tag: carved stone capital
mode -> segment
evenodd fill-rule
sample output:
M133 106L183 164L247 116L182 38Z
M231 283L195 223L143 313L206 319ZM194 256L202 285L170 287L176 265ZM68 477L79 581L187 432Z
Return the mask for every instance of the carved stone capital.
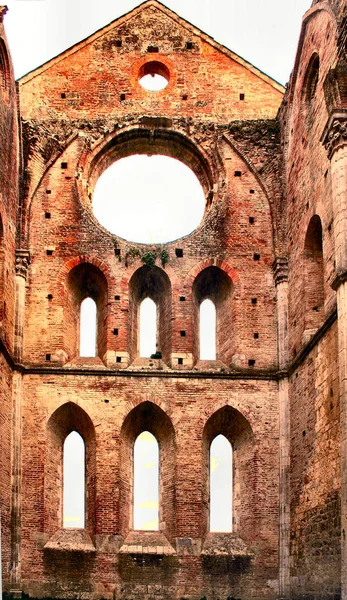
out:
M22 277L26 280L27 276L27 273L30 262L30 254L28 250L18 249L16 250L15 267L15 271L16 275Z
M332 289L335 291L337 291L339 287L347 281L347 272L342 272L337 274L336 275L331 284Z
M288 280L288 259L285 257L276 257L276 258L273 264L274 277L276 286L280 283L287 282Z
M6 13L7 13L8 9L9 8L5 5L1 5L0 8L0 20L1 24L3 22L3 18Z
M321 141L327 152L329 160L333 157L334 152L343 146L347 145L347 109L341 109L338 111L333 111L330 116L322 134Z

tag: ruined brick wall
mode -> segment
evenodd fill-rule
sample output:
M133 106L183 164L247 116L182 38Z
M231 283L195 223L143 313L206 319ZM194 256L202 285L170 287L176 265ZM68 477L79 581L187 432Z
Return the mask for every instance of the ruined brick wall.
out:
M291 550L293 559L292 578L292 598L301 597L309 594L313 596L339 594L341 565L340 560L340 450L339 401L337 352L337 328L335 323L323 338L308 355L304 362L291 375L291 442L292 446L291 465L291 517L292 521Z
M282 199L280 131L274 119L281 97L281 87L152 1L19 81L25 167L25 217L20 235L31 256L26 297L23 362L24 368L22 459L22 586L32 597L138 598L160 596L173 598L275 597L278 589L278 470L277 341L273 261L283 245L283 235L278 233ZM195 172L206 194L206 213L199 227L191 235L166 245L139 245L111 235L94 218L91 205L94 186L101 173L118 158L138 153L163 154L180 159ZM132 447L137 435L147 428L157 437L161 453L161 525L158 533L132 531ZM64 437L75 428L87 442L88 481L86 529L83 543L62 527L62 487L61 460ZM234 447L234 533L221 535L209 533L208 449L214 436L223 433ZM159 305L158 341L162 359L143 359L138 356L138 306L147 295ZM207 296L214 300L217 310L217 361L199 361L198 306ZM88 295L96 301L98 310L98 348L96 358L80 358L78 344L80 301ZM155 60L170 74L167 89L157 93L146 92L138 83L139 73Z
M11 514L10 516L11 500L12 472L11 467L12 437L12 379L11 360L9 353L13 353L14 335L14 284L15 262L15 244L18 198L18 142L17 119L17 97L12 66L3 25L3 18L6 11L5 7L0 6L0 187L0 345L0 504L3 548L2 561L4 583L6 587L9 583Z
M3 552L2 559L4 583L4 587L7 587L9 583L9 572L11 541L11 517L10 513L11 503L12 474L11 467L12 429L12 370L2 355L0 361L1 366L0 393L1 400L0 405L0 503Z
M1 185L0 208L0 305L1 337L9 351L13 351L14 333L14 281L15 259L15 242L17 221L18 199L18 131L17 96L12 65L2 20L4 12L4 7L0 7L1 14L0 33L0 142L1 146L0 161Z
M304 23L296 62L289 89L281 113L286 151L287 205L286 209L289 267L289 349L292 366L290 380L291 468L291 581L293 598L329 596L340 593L341 564L340 559L340 429L336 308L336 294L331 285L335 275L334 252L334 229L330 164L321 137L328 118L327 91L326 82L329 71L337 62L337 23L332 9L318 3L313 6Z
M212 597L213 592L223 598L271 595L271 584L277 577L277 525L278 479L271 474L278 473L277 383L253 379L245 381L208 377L203 379L152 375L106 376L91 374L38 374L24 377L23 477L22 564L23 589L32 596L72 597L77 593L90 597L112 597L114 590L117 598L155 596L154 586L161 595L174 598L188 597L200 600L202 596ZM53 439L63 438L69 427L80 429L88 446L94 435L96 448L95 499L91 503L95 519L87 528L96 547L95 554L56 551L42 548L60 527L61 499L56 479L51 477L52 461L59 461L58 445L54 454L49 449ZM131 486L132 470L127 458L132 456L132 441L142 429L151 430L159 440L165 479L163 493L165 528L160 527L175 553L167 557L142 554L133 546L129 515L131 496L124 486ZM204 549L208 515L202 501L208 470L205 454L211 439L222 427L241 456L237 461L237 477L241 496L235 518L235 533L241 536L254 557L242 556L235 561L225 556L213 556ZM153 546L152 533L141 532L136 546ZM87 433L89 427L82 413L89 415L95 433ZM215 533L214 552L222 547ZM220 423L212 418L222 410ZM165 461L171 471L165 475ZM263 411L267 416L264 424Z
M228 184L220 183L219 192L200 227L193 233L177 243L167 244L168 262L166 270L172 293L171 320L175 324L171 336L171 348L165 351L165 363L173 353L173 365L178 367L178 355L194 355L192 310L194 283L200 272L213 265L225 272L231 287L229 297L233 334L222 345L221 361L227 365L247 367L252 359L259 368L274 368L276 364L276 351L274 301L274 288L272 276L273 253L270 208L263 189L250 169L224 139L221 143L221 151L225 156L225 180ZM24 341L24 361L46 363L46 354L50 354L50 361L61 363L76 357L76 349L68 339L77 339L76 316L71 320L65 309L72 293L68 283L68 273L75 263L92 263L106 276L108 309L104 324L107 337L107 349L99 353L104 360L130 352L132 361L135 353L128 345L129 337L136 334L130 312L134 304L131 298L132 276L143 265L141 258L149 252L157 255L156 264L161 269L161 248L142 245L134 252L135 245L120 239L116 240L119 256L115 257L115 239L97 224L91 212L88 199L77 195L76 182L72 176L78 168L81 142L75 140L46 174L31 203L30 249L31 255L30 283L27 297L28 307ZM210 153L216 139L216 135L210 135L206 146ZM170 154L171 142L168 134L166 149ZM177 247L183 252L183 258L175 256ZM170 343L170 335L163 334L166 343ZM67 162L68 169L61 169L61 162ZM78 299L71 305L78 312ZM188 333L183 340L180 335L182 329ZM39 322L40 340L35 335ZM258 342L254 341L254 333L259 333ZM45 217L49 209L50 219ZM60 353L64 347L65 357ZM118 335L112 333L116 327Z

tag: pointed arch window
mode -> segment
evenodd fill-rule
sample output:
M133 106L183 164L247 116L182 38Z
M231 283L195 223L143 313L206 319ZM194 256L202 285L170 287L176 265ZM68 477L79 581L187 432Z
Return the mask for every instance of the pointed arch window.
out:
M92 298L88 297L81 302L80 309L80 357L96 357L97 326L97 307L95 302Z
M155 303L151 298L147 297L140 303L140 357L150 357L151 355L156 353L157 335L157 308Z
M311 58L308 65L304 79L303 90L304 99L308 107L315 97L319 76L320 62L318 53L314 53Z
M324 271L323 248L323 237L321 220L318 215L314 215L311 219L308 228L305 240L304 253L304 296L305 318L305 330L315 330L324 322Z
M159 447L156 438L148 431L143 431L137 438L134 445L134 530L159 530Z
M216 360L216 308L214 303L209 299L205 299L200 305L200 360Z
M202 270L195 279L193 285L194 308L193 315L193 347L195 360L219 360L226 364L231 363L235 348L234 322L233 287L232 281L227 273L218 267L211 266Z
M63 528L85 528L85 444L83 439L76 431L72 431L65 439L63 449Z
M233 489L232 472L233 468L232 459L232 446L225 436L220 434L215 437L212 442L210 448L210 532L232 532L232 503Z

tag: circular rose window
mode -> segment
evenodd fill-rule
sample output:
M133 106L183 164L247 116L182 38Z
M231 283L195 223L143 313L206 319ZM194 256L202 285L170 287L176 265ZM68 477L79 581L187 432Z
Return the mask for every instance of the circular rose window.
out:
M170 77L169 69L163 64L157 61L151 61L146 63L141 67L139 75L139 82L141 86L145 89L149 91L159 91L165 89L169 83Z
M199 181L191 169L177 159L161 155L149 156L142 154L125 157L116 161L102 173L95 186L93 198L93 211L96 218L108 231L129 241L144 243L165 243L187 235L197 228L203 217L205 209L205 194Z

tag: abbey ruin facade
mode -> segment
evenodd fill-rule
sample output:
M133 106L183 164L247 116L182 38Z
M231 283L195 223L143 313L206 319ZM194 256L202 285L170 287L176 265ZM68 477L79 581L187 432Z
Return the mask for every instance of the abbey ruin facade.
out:
M347 0L315 1L304 17L295 64L286 89L155 0L148 1L15 82L3 24L6 8L1 6L0 51L0 501L2 532L3 593L17 597L94 600L307 599L347 599ZM160 246L135 244L113 235L100 225L92 211L93 190L99 177L115 160L135 154L160 154L179 159L197 175L206 196L205 215L199 227L188 236ZM133 449L136 438L145 430L154 435L160 447L159 529L151 532L133 529ZM232 532L210 532L209 447L219 433L225 436L233 448ZM63 527L63 443L72 430L80 433L85 445L85 528L77 529ZM139 307L144 298L151 298L158 308L157 355L145 361L139 357ZM206 298L213 301L217 315L217 359L199 359L199 307ZM97 304L97 356L80 357L79 342L80 304L87 297ZM153 93L138 85L143 74L165 76L167 87Z

